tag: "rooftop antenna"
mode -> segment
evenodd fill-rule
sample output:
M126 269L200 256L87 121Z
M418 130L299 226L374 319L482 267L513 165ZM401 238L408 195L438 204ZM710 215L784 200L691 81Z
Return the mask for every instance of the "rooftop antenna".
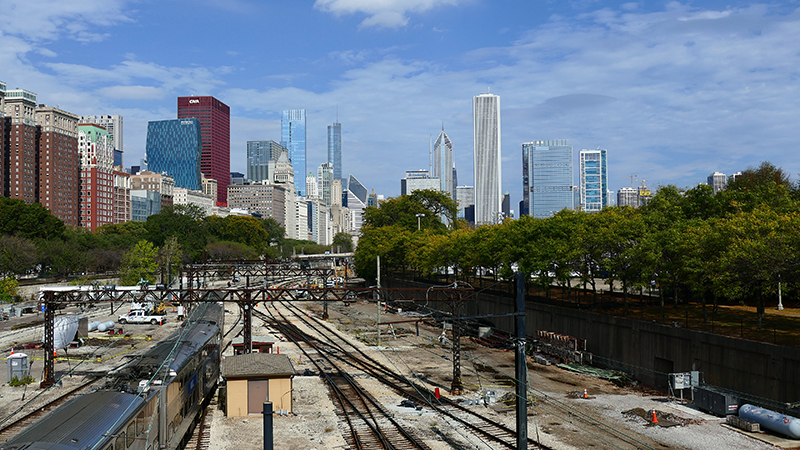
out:
M338 118L338 104L337 102L336 109L336 123L339 123Z

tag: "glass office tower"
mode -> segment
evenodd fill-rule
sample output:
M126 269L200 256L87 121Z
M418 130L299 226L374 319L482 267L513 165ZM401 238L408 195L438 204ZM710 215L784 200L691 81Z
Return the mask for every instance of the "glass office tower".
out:
M563 209L574 209L573 176L573 150L566 140L541 140L523 144L523 186L524 206L529 215L538 218L545 218L550 217Z
M202 135L200 121L196 118L149 121L146 143L146 153L148 165L148 169L156 173L166 173L174 179L176 187L194 190L201 190Z
M297 109L295 110L285 110L282 112L281 127L281 145L287 148L294 172L294 183L297 196L306 196L305 177L307 173L306 166L306 109Z
M590 213L597 212L608 205L608 194L607 151L603 149L589 150L585 149L580 151L580 167L579 171L580 181L580 204L583 210Z
M341 124L336 122L327 127L328 133L328 163L332 163L333 167L333 175L334 179L341 179L342 171L342 161Z

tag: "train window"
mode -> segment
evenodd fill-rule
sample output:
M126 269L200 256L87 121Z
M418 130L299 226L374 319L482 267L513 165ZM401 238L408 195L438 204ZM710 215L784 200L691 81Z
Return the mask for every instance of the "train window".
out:
M125 445L125 435L124 433L120 433L120 434L115 440L114 445L114 449L117 450L123 450L126 448Z
M144 411L140 412L136 419L136 435L139 435L143 433L145 426Z
M135 432L135 424L136 423L132 422L128 425L127 430L127 446L130 447L133 445L136 433Z

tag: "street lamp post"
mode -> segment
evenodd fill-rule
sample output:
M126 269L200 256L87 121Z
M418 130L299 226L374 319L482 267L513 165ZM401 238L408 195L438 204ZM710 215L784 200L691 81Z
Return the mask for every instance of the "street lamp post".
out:
M418 231L420 231L421 227L421 217L423 217L427 215L423 213L417 213L416 216L418 223Z

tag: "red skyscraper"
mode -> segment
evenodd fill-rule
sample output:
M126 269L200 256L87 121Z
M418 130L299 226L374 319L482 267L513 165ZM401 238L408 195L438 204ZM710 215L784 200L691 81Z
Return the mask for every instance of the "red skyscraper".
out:
M202 152L201 157L201 172L208 178L214 178L217 182L217 204L227 205L227 187L230 183L230 107L212 96L193 96L191 97L178 97L178 119L197 118L201 125Z

